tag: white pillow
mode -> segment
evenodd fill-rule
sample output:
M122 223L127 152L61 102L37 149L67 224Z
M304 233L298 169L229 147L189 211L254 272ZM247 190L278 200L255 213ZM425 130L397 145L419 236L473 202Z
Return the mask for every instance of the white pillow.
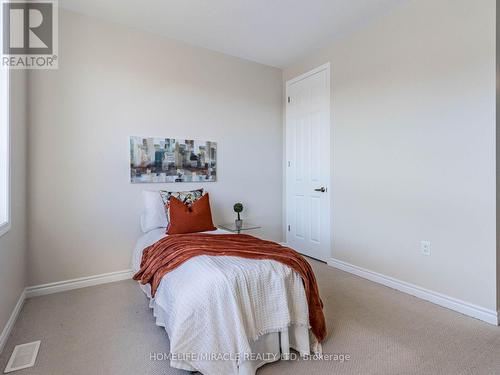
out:
M144 190L142 193L143 198L144 210L143 214L141 216L141 227L143 232L146 233L152 230L159 228L166 228L168 224L165 208L161 197L158 191L148 191Z

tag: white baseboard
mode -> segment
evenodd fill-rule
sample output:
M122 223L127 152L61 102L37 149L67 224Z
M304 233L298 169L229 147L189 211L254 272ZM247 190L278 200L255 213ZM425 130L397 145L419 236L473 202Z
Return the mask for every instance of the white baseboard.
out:
M133 270L123 270L125 271L120 271L86 277L51 283L28 287L23 290L15 307L8 321L0 335L0 353L2 352L9 336L26 299L39 296L92 286L119 281L124 280L131 279L133 275Z
M125 271L120 271L86 277L51 283L28 287L26 289L26 298L30 298L81 288L103 284L130 279L133 277L133 270L123 270Z
M0 355L4 348L10 334L18 317L26 298L26 292L27 291L23 290L13 310L9 319L0 335Z
M328 263L331 266L369 280L431 302L441 306L484 321L491 324L499 325L498 312L491 310L432 291L423 288L388 276L378 273L338 260L332 258ZM0 336L0 354L5 345L23 305L26 298L41 296L76 289L119 281L131 279L133 275L133 270L120 271L40 285L28 287L23 291L9 319Z
M411 284L382 274L378 273L332 258L328 263L328 265L355 275L411 295L438 305L495 325L499 325L498 312L496 311L487 309L458 299Z

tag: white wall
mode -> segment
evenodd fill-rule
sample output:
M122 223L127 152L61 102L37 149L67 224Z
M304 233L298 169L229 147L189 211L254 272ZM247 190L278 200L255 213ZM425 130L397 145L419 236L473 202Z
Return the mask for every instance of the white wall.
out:
M333 225L332 232L333 244L332 257L371 270L496 311L495 125L495 0L413 0L383 18L297 63L285 70L283 79L287 80L328 61L332 62ZM420 240L431 240L433 254L428 258L419 253Z
M500 163L500 28L499 24L500 20L500 0L496 0L496 195L496 215L497 219L496 224L497 238L497 260L496 264L497 270L497 307L500 312L500 220L497 220L500 216L500 173L499 169Z
M10 107L11 125L11 230L0 238L0 334L5 326L26 284L26 174L27 150L26 146L27 138L26 114L27 108L27 90L26 73L22 71L12 71L11 76Z
M282 125L282 76L280 70L186 45L133 29L97 20L63 10L60 14L60 68L56 71L35 71L30 73L30 152L29 161L30 191L29 272L31 285L121 270L129 268L132 249L139 234L139 216L141 209L141 189L187 189L204 186L210 193L215 223L234 220L232 205L241 200L246 207L243 217L264 226L260 236L281 241ZM161 184L133 185L129 183L129 160L128 139L130 135L177 137L190 139L213 140L218 142L218 182L202 184Z

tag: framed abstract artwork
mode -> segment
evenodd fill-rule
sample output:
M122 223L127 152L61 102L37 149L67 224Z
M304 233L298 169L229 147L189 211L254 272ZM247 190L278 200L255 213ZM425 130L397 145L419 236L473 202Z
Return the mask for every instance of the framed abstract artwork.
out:
M212 141L205 141L165 138L142 137L130 136L130 174L132 183L163 183L186 182L212 182L216 181L217 173L217 143Z

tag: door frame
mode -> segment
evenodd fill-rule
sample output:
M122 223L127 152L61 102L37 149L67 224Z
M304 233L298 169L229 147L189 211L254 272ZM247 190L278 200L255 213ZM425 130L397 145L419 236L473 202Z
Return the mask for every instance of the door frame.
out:
M332 245L333 241L332 230L332 175L331 171L332 167L332 129L331 106L331 64L328 62L286 81L285 88L285 95L284 102L285 108L284 131L284 140L283 181L283 206L284 208L283 229L285 245L288 241L288 223L289 211L287 195L288 173L287 174L288 164L288 154L289 150L288 139L288 128L289 108L288 104L289 90L291 85L308 77L322 71L326 71L327 81L327 112L326 116L329 120L328 128L329 160L329 168L327 172L328 186L327 196L326 198L328 209L327 219L328 237L328 247L329 251L327 255L327 261L332 257Z

